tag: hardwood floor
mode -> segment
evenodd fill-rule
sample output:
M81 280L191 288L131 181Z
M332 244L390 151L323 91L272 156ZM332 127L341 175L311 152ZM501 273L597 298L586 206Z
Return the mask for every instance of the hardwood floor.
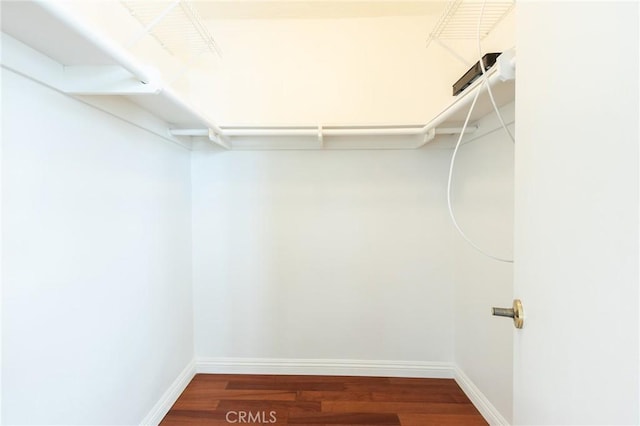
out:
M483 425L487 424L456 383L450 379L427 379L327 376L251 375L213 375L197 374L162 421L162 426L189 425L288 425L345 426L362 425L371 426Z

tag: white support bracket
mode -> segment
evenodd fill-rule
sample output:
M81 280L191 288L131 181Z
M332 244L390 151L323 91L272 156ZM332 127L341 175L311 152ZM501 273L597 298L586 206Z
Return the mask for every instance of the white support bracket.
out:
M323 148L324 146L324 140L323 129L321 125L319 125L318 128L318 135L317 135L319 146L320 144L320 148Z
M432 127L427 130L424 134L423 145L433 140L438 134L449 135L458 134L462 133L463 129L462 127ZM464 132L466 134L472 134L476 132L480 127L476 124L468 125Z
M199 128L197 129L170 129L169 132L172 136L195 136L206 137L212 142L228 150L232 149L232 148L228 141L226 141L221 133L215 129L210 128L206 129Z
M435 139L436 133L436 129L434 128L430 128L432 129L429 129L425 132L423 141L423 145L428 143Z
M208 131L208 136L209 140L222 147L228 150L232 149L231 148L231 145L227 142L223 140L222 136L213 129L209 128Z
M2 32L2 67L29 77L58 91L72 95L111 95L154 94L159 92L159 86L152 82L145 84L123 67L119 65L79 66L64 66Z

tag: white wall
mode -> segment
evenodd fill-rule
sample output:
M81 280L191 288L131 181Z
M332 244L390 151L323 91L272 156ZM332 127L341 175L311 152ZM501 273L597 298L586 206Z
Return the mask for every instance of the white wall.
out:
M361 151L193 152L193 231L196 356L201 357L240 357L282 359L330 359L450 362L453 358L453 287L450 282L450 229L444 208L447 149L425 149L417 151Z
M427 34L433 29L446 5L442 2L431 6L431 14L411 16L356 17L334 19L214 19L205 21L223 50L222 58L212 64L203 59L189 75L194 100L204 106L222 125L335 124L424 124L450 101L452 84L470 68L436 43L426 47ZM484 52L510 49L514 42L513 19L507 19L494 31L498 37L491 37L483 42ZM471 64L477 61L477 45L465 40L459 43L451 43ZM336 10L348 10L349 5L333 4ZM283 7L275 4L273 11ZM209 96L197 95L203 93L213 94ZM329 2L321 5L328 9Z
M223 57L213 69L205 61L189 75L193 93L204 92L216 95L197 99L222 125L309 124L377 124L393 123L420 124L434 114L436 109L450 97L450 86L457 78L458 61L437 46L425 49L427 33L439 16L429 16L326 19L215 20L207 23L224 51Z
M513 265L488 258L474 249L456 232L454 236L452 273L455 286L455 361L457 366L478 388L506 421L511 421L512 414L513 322L509 319L491 317L491 306L511 307L513 291ZM474 243L492 255L508 259L513 259L513 165L514 145L501 127L495 115L491 113L479 121L478 133L485 136L473 135L465 140L457 155L453 179L452 200L457 222ZM511 123L514 117L514 103L500 109L505 121Z
M526 317L525 329L516 335L514 366L514 421L518 424L636 424L640 423L638 281L639 101L638 97L639 15L637 2L533 2L519 2L518 12L517 142L515 160L515 295L523 300Z
M99 111L8 72L3 72L2 188L3 192L2 229L3 234L2 367L3 424L134 424L139 423L193 357L192 327L189 152Z

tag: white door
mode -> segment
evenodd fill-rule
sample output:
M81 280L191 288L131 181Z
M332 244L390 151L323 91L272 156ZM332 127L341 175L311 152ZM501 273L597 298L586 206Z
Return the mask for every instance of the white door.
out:
M514 360L514 424L640 424L639 361L638 218L639 182L638 34L639 20L638 1L562 2L519 1L517 11L517 57L515 187L515 236L514 295L522 300L526 317L523 330L516 330Z

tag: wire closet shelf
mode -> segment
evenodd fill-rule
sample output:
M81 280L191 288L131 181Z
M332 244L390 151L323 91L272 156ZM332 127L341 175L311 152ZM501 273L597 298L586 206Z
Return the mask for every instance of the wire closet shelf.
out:
M445 40L476 40L478 36L478 18L482 10L482 21L480 29L480 36L483 40L512 9L516 3L512 0L498 1L487 1L483 6L482 2L467 0L454 0L449 3L429 35L427 42L427 47L432 41Z
M135 1L122 0L121 2L135 19L145 28L130 41L129 47L133 46L143 38L148 35L156 39L159 44L172 55L190 61L204 53L210 53L221 56L220 50L216 42L204 23L196 8L188 0L156 1L141 0Z

